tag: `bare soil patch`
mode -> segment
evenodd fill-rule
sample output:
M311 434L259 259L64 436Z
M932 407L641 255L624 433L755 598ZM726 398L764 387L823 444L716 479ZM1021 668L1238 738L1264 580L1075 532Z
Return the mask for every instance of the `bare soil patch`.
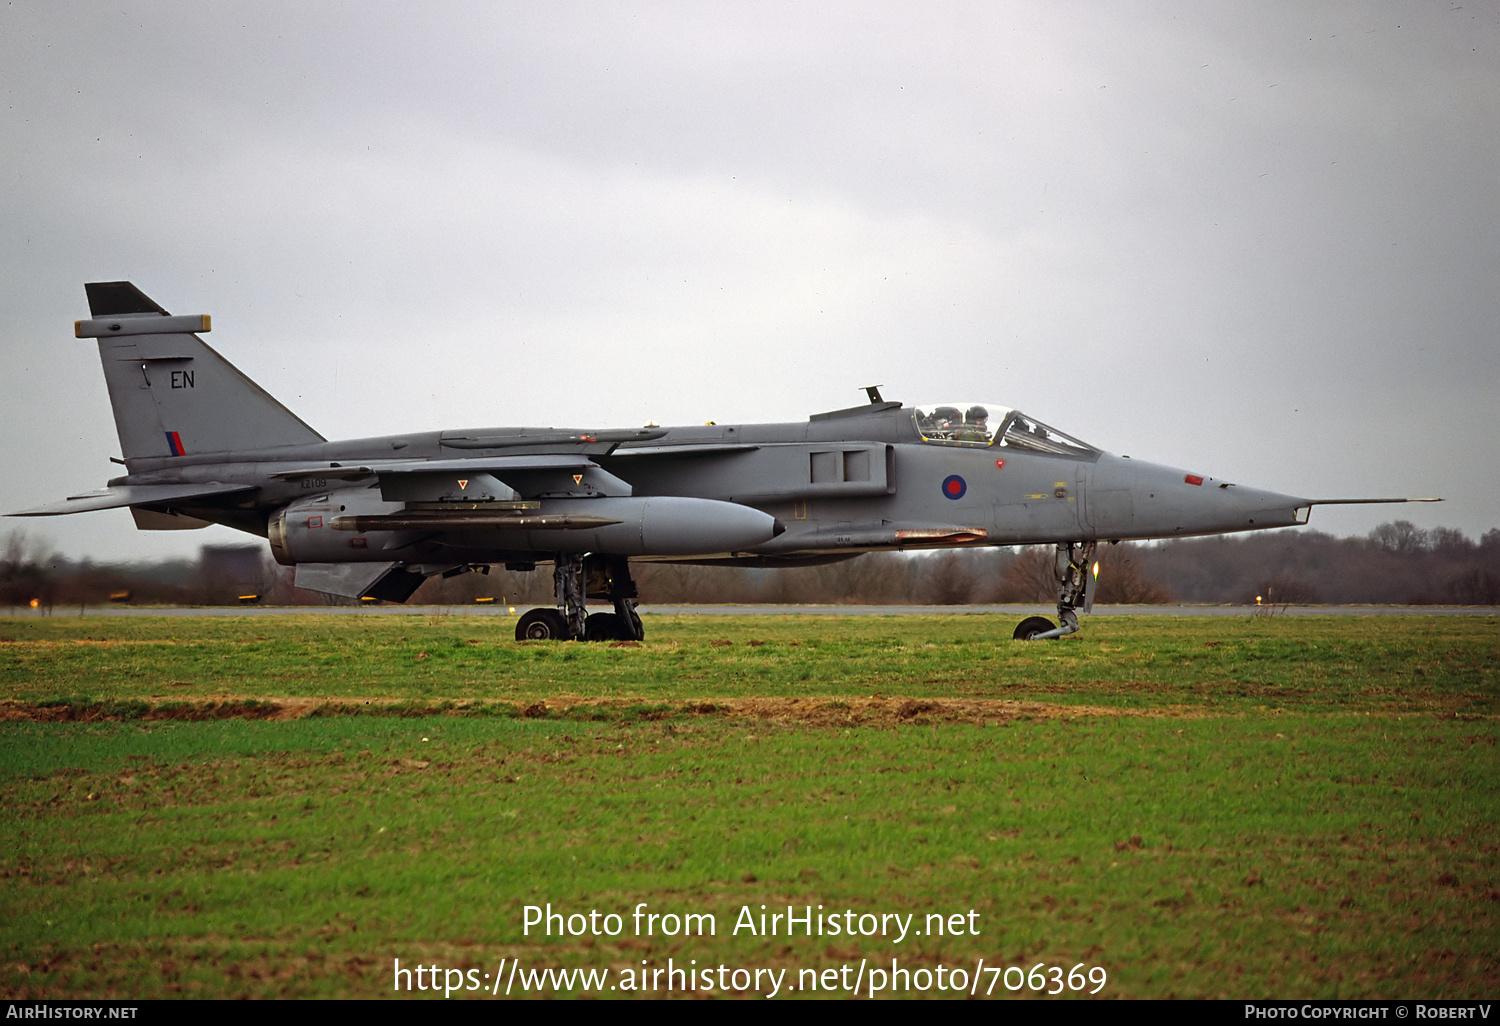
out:
M1023 720L1097 718L1198 718L1212 714L1196 707L1176 706L1142 709L978 698L846 697L780 697L718 698L659 703L630 699L563 696L537 701L476 700L425 702L394 698L351 699L336 697L256 697L150 698L126 701L37 703L0 699L0 721L72 722L246 719L288 720L335 715L497 715L527 718L656 720L689 717L744 719L824 726L870 725L891 726L960 722L975 724Z

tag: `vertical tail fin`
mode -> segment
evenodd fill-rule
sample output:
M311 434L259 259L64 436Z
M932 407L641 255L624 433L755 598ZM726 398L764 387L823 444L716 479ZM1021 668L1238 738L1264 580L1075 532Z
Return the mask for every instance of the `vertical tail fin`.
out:
M76 323L77 337L96 337L124 459L157 458L315 443L325 439L196 336L210 329L208 316L174 317L129 282L102 282L85 284L93 319Z

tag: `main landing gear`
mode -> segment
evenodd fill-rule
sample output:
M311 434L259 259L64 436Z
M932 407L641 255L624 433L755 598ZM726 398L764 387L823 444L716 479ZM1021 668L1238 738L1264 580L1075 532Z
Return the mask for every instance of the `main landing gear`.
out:
M1054 574L1059 587L1058 616L1063 626L1058 627L1045 617L1028 617L1019 624L1012 635L1017 640L1042 640L1056 638L1076 632L1080 629L1077 612L1080 607L1087 614L1092 606L1096 576L1093 570L1095 542L1058 543L1054 559Z
M596 641L643 640L644 631L637 609L637 588L629 573L628 560L623 557L597 557L586 559L583 555L558 554L555 561L554 584L557 607L531 609L521 617L516 626L516 640L581 640ZM615 611L588 614L586 606L587 598L608 599Z

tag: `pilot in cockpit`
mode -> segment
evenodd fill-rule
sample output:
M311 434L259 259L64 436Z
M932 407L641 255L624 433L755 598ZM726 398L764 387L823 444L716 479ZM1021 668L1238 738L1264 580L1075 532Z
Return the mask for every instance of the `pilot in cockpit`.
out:
M954 433L962 424L962 413L955 407L943 406L933 410L931 427L933 432L932 437L943 438L950 438L955 437Z
M976 405L971 407L965 412L963 424L954 431L952 436L954 440L977 442L988 442L990 438L987 422L989 414L985 407Z

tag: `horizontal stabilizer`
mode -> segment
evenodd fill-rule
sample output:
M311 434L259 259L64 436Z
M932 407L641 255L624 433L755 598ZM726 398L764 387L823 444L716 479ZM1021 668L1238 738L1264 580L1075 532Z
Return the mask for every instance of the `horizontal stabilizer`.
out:
M211 522L174 512L159 512L141 507L131 507L130 512L138 531L197 530L212 526Z
M404 603L425 579L424 575L403 568L393 563L302 563L297 565L294 579L295 587L336 596L357 599L373 598Z
M7 514L9 516L50 516L142 505L156 505L217 497L256 490L254 486L211 482L153 485L133 485L112 487L98 491L69 497L63 501Z

